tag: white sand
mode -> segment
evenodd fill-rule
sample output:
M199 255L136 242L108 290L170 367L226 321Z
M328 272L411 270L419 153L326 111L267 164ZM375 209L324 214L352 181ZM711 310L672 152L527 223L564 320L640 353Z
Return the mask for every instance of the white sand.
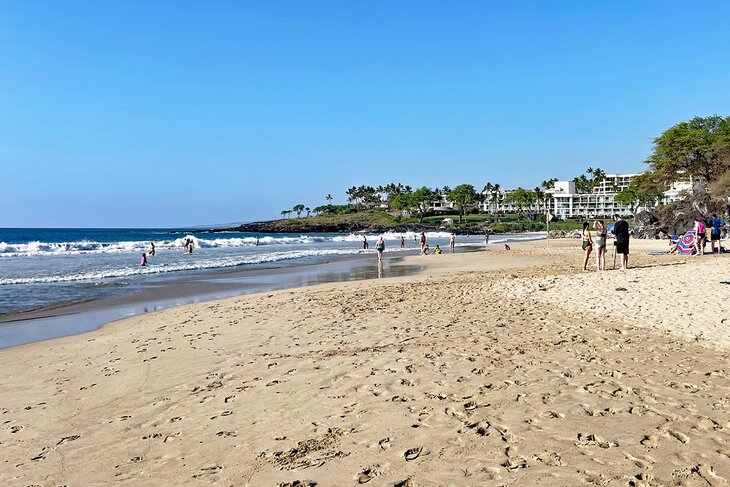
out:
M640 250L665 246L655 242L633 242L632 262L642 266L625 272L582 273L578 241L515 244L512 251L408 258L429 266L423 276L323 286L236 298L172 309L110 325L96 332L0 351L1 485L84 486L118 484L141 485L394 485L726 485L730 472L730 391L727 324L730 288L717 282L730 276L728 257L686 258L644 255Z

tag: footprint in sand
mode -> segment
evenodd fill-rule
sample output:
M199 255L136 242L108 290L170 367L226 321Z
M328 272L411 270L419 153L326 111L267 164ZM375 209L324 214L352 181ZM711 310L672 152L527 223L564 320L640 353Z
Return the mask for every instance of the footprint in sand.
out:
M316 487L317 483L313 481L307 480L299 481L301 480L295 480L291 482L282 482L277 484L277 487Z
M359 473L355 476L355 480L360 484L366 483L373 479L379 475L378 466L370 466Z
M420 456L422 452L422 448L420 447L416 447L418 448L412 448L405 451L403 455L406 461L411 461L416 459Z

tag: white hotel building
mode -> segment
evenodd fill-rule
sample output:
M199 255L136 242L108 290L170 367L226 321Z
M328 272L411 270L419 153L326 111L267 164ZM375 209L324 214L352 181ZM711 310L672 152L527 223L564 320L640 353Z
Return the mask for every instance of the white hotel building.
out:
M623 215L631 215L631 206L621 204L614 201L616 193L625 189L630 185L634 177L641 173L629 173L627 174L609 174L589 193L577 193L574 181L557 181L552 189L546 191L553 196L547 200L547 208L543 204L534 204L522 209L526 211L538 211L543 212L548 208L553 215L561 219L573 217L596 218L607 218L617 213ZM673 183L669 190L665 191L662 203L668 203L681 199L683 192L691 192L702 189L703 185L691 179L689 181ZM492 195L485 194L485 201L480 204L480 210L485 212L512 213L518 212L518 208L505 203L506 195L514 190L508 190L503 192L499 202L494 202Z

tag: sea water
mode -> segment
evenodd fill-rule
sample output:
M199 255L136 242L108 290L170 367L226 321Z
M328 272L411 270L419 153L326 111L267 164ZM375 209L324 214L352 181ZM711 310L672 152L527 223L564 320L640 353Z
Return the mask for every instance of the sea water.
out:
M0 229L0 314L44 307L82 300L121 295L128 292L144 280L173 277L184 280L186 275L204 270L318 263L339 256L363 253L363 237L367 238L371 253L380 234L261 234L240 232L187 234L173 229ZM415 232L383 234L386 244L386 252L400 252L400 237L405 237L406 250L414 250L419 246L414 240ZM427 232L427 240L431 250L438 244L448 250L449 232ZM534 235L506 235L492 235L490 244L519 240L541 238ZM484 244L484 235L457 236L457 246ZM155 243L156 255L148 257L149 267L140 267L142 252L149 253L151 241ZM183 251L186 239L192 240L194 247L192 255Z

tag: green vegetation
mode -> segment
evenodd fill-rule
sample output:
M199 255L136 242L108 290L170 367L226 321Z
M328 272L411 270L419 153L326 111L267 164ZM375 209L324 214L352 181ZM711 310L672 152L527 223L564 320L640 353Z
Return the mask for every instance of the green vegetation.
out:
M483 233L487 230L494 233L516 233L528 231L544 231L548 228L542 214L535 218L521 217L515 214L499 215L491 215L480 213L465 214L462 221L454 220L458 214L420 215L407 218L394 215L380 209L356 211L347 205L324 205L313 210L319 214L297 218L286 218L275 222L279 231L285 232L289 231L297 232L309 227L313 231L330 231L320 229L326 227L337 228L343 231L353 231L359 229L375 229L379 231L401 229L405 227L416 227L421 226L436 228L453 229L461 233L467 232L477 234ZM575 230L581 228L581 220L570 220L550 223L550 230ZM445 218L452 218L453 224L444 223Z
M730 117L713 116L707 117L696 117L689 121L678 123L655 138L653 151L646 161L651 167L654 181L669 183L678 180L685 180L691 177L699 177L708 183L709 193L717 199L727 198L730 194Z
M416 213L419 219L419 223L423 223L423 219L427 211L431 201L438 197L436 192L424 186L413 192L406 192L395 195L391 201L391 205L393 209Z
M288 226L293 229L304 226L312 227L323 226L347 226L355 228L389 228L394 227L401 222L401 218L379 210L366 210L356 212L346 205L325 205L325 208L330 208L334 210L329 213L323 212L319 215L302 218L294 218L284 219L277 221L277 225L285 231Z
M447 194L447 199L455 204L459 211L459 216L460 222L463 222L465 211L467 207L471 206L478 201L478 196L473 185L469 184L461 184L457 186Z

